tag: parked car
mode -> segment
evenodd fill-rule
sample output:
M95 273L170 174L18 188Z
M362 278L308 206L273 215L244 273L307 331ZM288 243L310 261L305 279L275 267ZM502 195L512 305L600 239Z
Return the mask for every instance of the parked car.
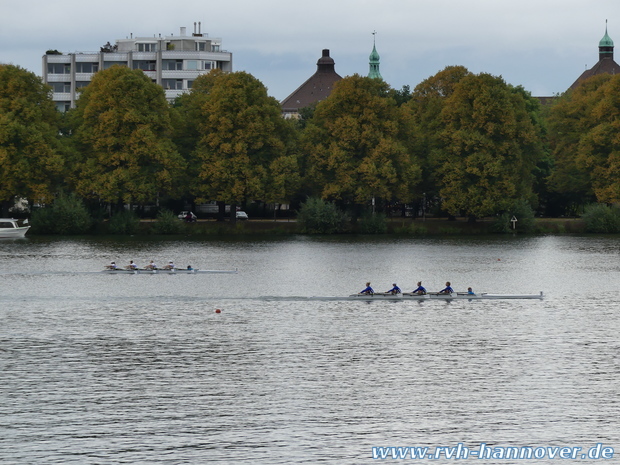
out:
M247 214L243 211L236 211L236 219L241 220L248 220L249 218Z
M195 214L193 212L189 211L182 211L178 216L179 219L188 222L195 222L197 218Z

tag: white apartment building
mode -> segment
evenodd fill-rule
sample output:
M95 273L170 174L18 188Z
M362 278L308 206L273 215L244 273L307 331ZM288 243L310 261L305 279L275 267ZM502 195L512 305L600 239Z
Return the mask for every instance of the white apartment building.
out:
M232 72L232 53L221 50L221 38L211 38L200 32L200 23L194 25L194 33L187 35L185 27L181 27L179 36L132 37L117 40L113 47L109 42L98 52L83 52L61 53L49 50L43 57L43 81L53 87L53 99L58 110L63 112L75 106L79 89L88 85L97 71L109 68L114 65L123 65L133 69L140 69L155 82L165 89L166 97L170 102L182 93L191 89L193 81L199 76L213 69L221 69L228 72Z

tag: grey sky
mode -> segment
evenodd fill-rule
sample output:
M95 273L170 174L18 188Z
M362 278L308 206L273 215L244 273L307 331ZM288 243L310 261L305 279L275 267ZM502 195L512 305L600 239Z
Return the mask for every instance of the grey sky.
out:
M386 0L382 2L365 0L342 0L303 2L276 0L229 0L220 3L191 0L182 2L130 0L108 0L96 3L79 0L48 0L18 1L0 0L0 63L13 63L41 75L41 56L50 48L63 52L96 51L105 43L130 36L178 35L181 26L192 32L194 23L200 21L202 32L222 39L223 48L233 53L233 70L247 71L262 81L272 96L281 101L314 72L322 49L328 48L336 63L336 71L342 76L368 73L368 59L373 43L372 31L376 31L376 45L381 58L381 75L393 87L399 89L404 85L414 86L449 65L463 65L473 72L485 72L503 76L508 83L523 86L535 96L547 96L565 91L586 68L594 65L598 59L598 42L604 35L606 18L610 37L620 45L620 0L604 0L592 2L570 0Z

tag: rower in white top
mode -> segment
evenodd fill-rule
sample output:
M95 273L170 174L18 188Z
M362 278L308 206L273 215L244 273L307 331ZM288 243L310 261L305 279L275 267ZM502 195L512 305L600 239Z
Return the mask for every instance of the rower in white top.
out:
M169 261L169 262L165 267L164 265L164 269L173 271L175 269L175 265L174 265L173 261Z

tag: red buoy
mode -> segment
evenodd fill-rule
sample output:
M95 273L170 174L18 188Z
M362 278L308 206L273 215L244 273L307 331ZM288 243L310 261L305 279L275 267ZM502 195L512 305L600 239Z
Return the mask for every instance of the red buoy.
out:
M221 311L219 308L215 310L215 313L219 313L217 314L221 313Z

